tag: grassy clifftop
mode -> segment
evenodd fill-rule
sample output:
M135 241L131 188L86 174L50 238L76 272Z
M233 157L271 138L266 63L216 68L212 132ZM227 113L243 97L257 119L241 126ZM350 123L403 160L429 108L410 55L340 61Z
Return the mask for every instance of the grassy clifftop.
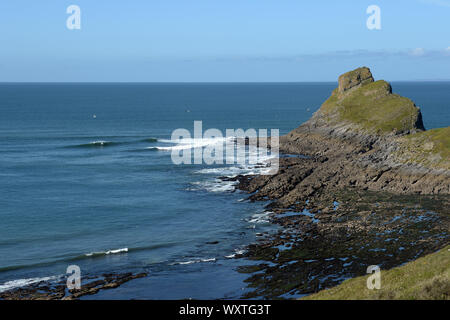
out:
M372 300L383 299L450 299L450 246L448 246L437 252L418 259L403 266L395 268L385 271L381 271L381 290L369 290L366 285L368 276L359 277L344 281L341 285L303 298L305 300L357 300L368 299Z
M339 77L339 87L334 90L330 98L326 100L319 110L316 116L326 120L330 124L346 123L354 126L354 130L363 130L369 133L380 134L394 133L394 134L414 132L418 130L423 130L422 118L419 108L409 99L393 93L390 84L382 80L376 81L375 82L369 69L364 67L349 72Z
M401 146L397 152L397 157L404 163L414 163L429 167L434 167L434 168L450 170L450 127L439 128L404 136L400 140Z
M415 164L429 168L450 170L450 127L425 131L420 110L411 100L394 93L390 84L382 79L375 82L369 68L363 67L346 73L339 77L339 85L316 113L310 121L317 126L333 127L334 126L348 128L354 132L382 136L392 135L397 136L391 140L397 142L398 148L394 155L397 162L405 164Z

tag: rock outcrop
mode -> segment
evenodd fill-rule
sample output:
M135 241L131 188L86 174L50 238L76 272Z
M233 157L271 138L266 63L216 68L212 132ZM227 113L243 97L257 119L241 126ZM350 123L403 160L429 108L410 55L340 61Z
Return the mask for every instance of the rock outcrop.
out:
M391 85L385 81L375 81L368 68L360 68L339 77L339 86L309 121L279 139L281 155L278 173L274 175L238 176L238 188L250 192L249 200L271 202L267 205L271 221L284 226L278 234L268 236L248 248L246 257L261 261L260 265L252 267L250 271L259 271L246 280L254 290L247 297L284 297L288 294L307 294L339 284L343 279L366 274L367 266L375 264L386 270L446 246L450 238L450 127L425 131L420 111L411 100L392 93Z
M340 76L339 87L334 90L331 96L309 120L280 139L280 152L310 156L311 161L304 161L302 167L312 172L308 177L301 179L296 188L302 185L308 186L321 185L326 188L353 186L376 191L388 191L396 193L450 194L450 161L448 157L450 146L445 134L449 129L444 128L425 131L420 110L411 100L392 93L391 85L384 80L374 81L369 68L360 68ZM290 174L296 176L296 171L291 169ZM278 177L272 177L271 181L276 181ZM322 159L315 163L313 159Z
M263 176L241 177L239 188L252 192L251 200L274 200L271 205L274 208L285 209L299 203L316 199L320 202L341 190L348 188L364 191L389 192L395 194L450 195L450 128L435 129L425 132L420 111L411 100L392 93L391 85L384 81L374 81L369 68L360 68L340 76L339 86L309 121L280 138L280 153L302 156L298 157L280 158L280 171L272 176Z
M338 88L339 93L343 93L351 89L356 88L368 83L375 82L371 72L369 68L365 67L357 69L353 71L348 72L340 76L338 80L339 87Z
M339 86L332 93L329 99L325 101L321 107L306 124L311 127L340 128L344 128L348 131L363 133L370 135L401 134L417 132L424 130L420 109L409 99L393 93L391 85L387 82L383 80L375 81L369 69L365 67L344 74L339 77Z

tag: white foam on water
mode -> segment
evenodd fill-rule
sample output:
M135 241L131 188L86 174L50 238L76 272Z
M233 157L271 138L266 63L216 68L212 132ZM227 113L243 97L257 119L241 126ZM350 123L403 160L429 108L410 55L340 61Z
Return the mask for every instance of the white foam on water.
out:
M225 256L225 258L230 259L234 258L235 257L237 256L235 255L241 255L245 253L247 251L244 249L235 249L234 251L236 252L230 255Z
M194 148L190 145L175 145L177 146L167 147L163 147L159 146L153 147L149 147L146 149L156 149L162 151L168 151L185 150Z
M215 262L216 260L216 258L199 258L197 259L192 260L177 262L170 264L173 265L185 265L197 263L208 262Z
M199 182L195 182L191 184L195 187L190 189L191 190L205 190L209 192L216 192L214 193L223 192L231 192L235 190L235 185L239 182L235 181L223 181L219 179L216 179L212 180L205 181Z
M48 281L60 279L64 275L57 275L59 276L40 277L42 278L36 277L37 278L19 279L6 282L5 283L0 285L0 292L2 292L30 285L44 281Z
M129 249L127 248L123 248L119 249L115 249L102 252L95 252L84 254L87 256L107 255L114 254L123 253L128 252Z
M215 138L205 138L197 139L193 138L181 139L170 140L162 139L157 141L169 144L175 144L175 146L158 146L154 148L163 151L172 151L192 149L221 144L225 145L225 142L230 141L235 138L228 138L219 137Z
M110 250L105 253L105 254L109 255L107 254L114 254L119 253L128 252L128 248L122 248L120 249Z
M194 173L208 175L213 175L217 177L226 177L231 178L240 175L262 175L270 173L271 167L267 166L269 161L277 157L272 156L268 156L264 158L257 164L251 164L239 165L224 167L220 167L206 168L195 171ZM240 182L236 181L228 181L215 178L214 180L204 181L192 183L195 185L200 187L200 189L205 189L210 192L229 192L234 191L236 186Z
M152 146L147 148L163 151L177 151L204 147L218 145L222 144L224 157L223 164L218 164L194 171L197 174L212 175L216 178L205 181L198 181L191 184L193 187L188 188L188 190L205 190L209 192L230 192L234 191L238 181L224 181L217 177L234 177L240 175L261 175L270 174L271 170L270 164L272 160L278 158L274 155L268 153L267 148L249 147L243 144L236 143L236 137L216 137L218 138L197 139L193 138L173 140L161 139L157 141L171 145L163 146ZM232 142L234 148L231 154L226 153L226 145L228 142ZM237 159L238 155L240 156L245 155L245 164L243 159ZM227 167L222 165L227 163ZM238 160L243 161L240 164Z
M94 141L90 142L90 144L95 145L104 145L112 142L108 141L100 140L98 141Z
M158 141L165 143L182 144L189 144L194 145L199 143L204 144L213 144L221 142L224 142L228 140L232 141L233 137L228 138L224 137L217 137L215 138L198 138L200 139L195 138L175 139L171 140L165 139L159 139Z
M251 162L241 166L243 167L241 169L247 170L260 166L265 166L269 164L272 159L276 158L276 156L268 153L267 148L251 147L241 144L235 144L236 138L234 137L219 137L215 138L203 138L197 139L193 138L169 140L163 138L157 141L168 144L175 144L171 146L157 146L147 147L150 149L156 149L162 151L176 151L214 146L222 145L222 151L224 156L223 163L237 163L236 156L245 154L246 162ZM227 146L230 142L233 143L233 150L230 154L226 152ZM259 174L258 169L256 172L246 174ZM258 161L258 165L254 164ZM236 167L232 168L236 170Z
M264 211L266 212L258 213L257 213L251 216L251 219L248 220L249 223L268 223L269 221L269 216L274 212L268 211Z
M204 174L211 174L229 177L232 177L242 173L242 172L246 170L246 168L245 167L241 167L231 166L232 167L212 168L207 168L196 171L195 173Z

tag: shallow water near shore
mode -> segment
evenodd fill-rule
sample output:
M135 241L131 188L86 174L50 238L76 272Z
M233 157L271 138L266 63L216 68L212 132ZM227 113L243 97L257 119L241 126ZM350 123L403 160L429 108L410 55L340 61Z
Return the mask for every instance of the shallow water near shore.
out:
M236 271L238 267L252 262L231 258L265 232L275 232L278 228L263 218L265 204L242 201L247 195L234 189L232 182L219 180L220 176L247 173L255 169L237 166L173 165L169 151L178 145L169 142L172 131L178 128L193 130L193 120L202 120L204 129L275 128L283 135L308 119L335 87L335 83L303 83L299 84L0 84L0 140L0 291L42 279L54 279L64 274L68 265L75 264L81 267L82 275L97 275L109 272L149 272L148 277L131 281L114 290L105 291L87 298L125 299L238 298L247 292L244 274ZM393 90L412 99L421 107L427 129L450 124L450 111L446 102L450 101L450 83L393 83Z

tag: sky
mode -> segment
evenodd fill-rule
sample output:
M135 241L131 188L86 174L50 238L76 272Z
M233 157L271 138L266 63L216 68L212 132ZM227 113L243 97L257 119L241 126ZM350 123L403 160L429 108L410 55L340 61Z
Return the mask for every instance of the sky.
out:
M0 82L269 82L336 81L339 74L361 66L370 67L376 79L385 79L389 81L450 80L450 0L309 0L127 0L16 0L0 2ZM369 30L365 22L372 15L365 12L370 5L377 5L380 9L381 29ZM68 29L66 23L70 15L66 11L70 5L78 5L81 11L80 29Z

